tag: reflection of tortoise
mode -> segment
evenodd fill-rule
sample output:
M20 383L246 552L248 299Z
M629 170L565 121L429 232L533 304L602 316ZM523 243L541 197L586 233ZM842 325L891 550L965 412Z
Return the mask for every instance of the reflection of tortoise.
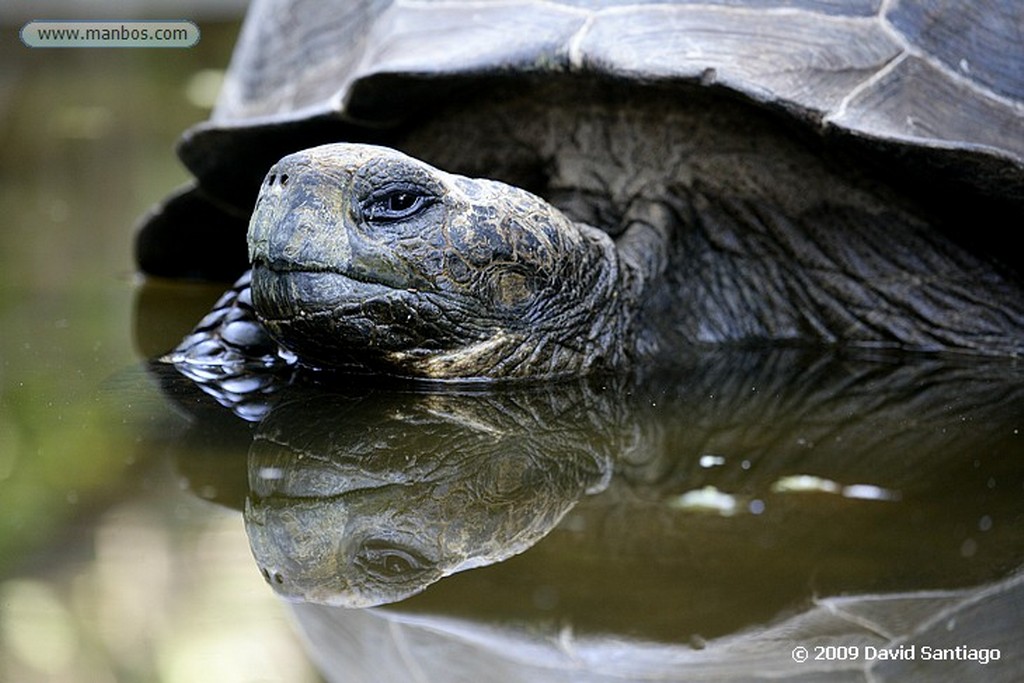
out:
M1024 315L1019 252L1008 248L1024 210L1024 51L1018 39L1024 20L1013 0L881 3L870 0L705 0L699 3L563 2L328 3L299 0L257 1L246 24L213 119L187 133L180 150L201 188L175 197L139 236L140 261L151 272L204 268L171 245L210 244L221 267L242 242L223 206L248 207L265 179L249 233L255 309L275 337L313 366L354 362L394 374L435 377L545 376L627 365L639 357L709 343L803 342L1012 355L1024 350ZM376 145L386 145L456 173L502 181L469 180ZM335 141L368 143L314 147L271 163L295 150Z
M392 603L419 592L446 575L503 561L526 550L546 535L583 496L603 490L611 476L610 427L596 428L589 418L601 415L588 396L580 400L581 382L557 382L549 392L529 384L524 391L438 393L384 392L359 397L318 392L307 384L298 387L299 398L278 402L258 426L248 455L249 487L244 516L252 552L265 578L278 593L290 599L357 607Z

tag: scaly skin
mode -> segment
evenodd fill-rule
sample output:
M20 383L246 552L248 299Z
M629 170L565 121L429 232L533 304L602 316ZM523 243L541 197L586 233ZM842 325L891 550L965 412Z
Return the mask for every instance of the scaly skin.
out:
M323 366L358 364L390 374L437 379L551 377L626 365L636 345L633 315L647 275L601 230L573 222L539 197L502 183L450 175L388 148L334 143L287 156L270 170L249 228L253 302L260 319L274 337L308 363Z
M631 174L613 168L608 178L649 178L626 193L612 188L585 191L600 165L580 166L577 179L557 175L552 182L611 199L616 224L591 227L535 195L506 183L448 174L390 148L353 144L329 144L286 156L268 172L249 229L253 308L270 335L308 366L358 368L400 376L435 379L489 379L551 378L634 366L644 358L709 344L807 343L931 352L950 351L1012 356L1021 353L1024 323L1019 286L881 192L865 191L805 155L771 147L755 136L745 152L722 156L732 166L695 177L692 171L713 157L682 154L670 144L632 156L643 163Z

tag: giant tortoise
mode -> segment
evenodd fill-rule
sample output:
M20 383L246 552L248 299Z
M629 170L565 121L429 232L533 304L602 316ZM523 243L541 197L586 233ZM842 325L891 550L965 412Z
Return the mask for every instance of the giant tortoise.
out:
M717 0L654 2L639 0L362 0L256 0L248 16L211 120L186 132L178 151L197 181L149 217L137 241L140 264L150 274L239 275L251 262L251 274L179 348L174 356L187 362L219 362L211 341L234 343L232 358L268 348L266 331L290 361L318 368L350 367L401 376L435 378L550 377L629 367L651 358L691 353L707 345L815 344L912 353L963 353L1013 357L1024 351L1024 299L1016 237L1024 211L1024 19L1017 0ZM241 234L249 220L247 260Z

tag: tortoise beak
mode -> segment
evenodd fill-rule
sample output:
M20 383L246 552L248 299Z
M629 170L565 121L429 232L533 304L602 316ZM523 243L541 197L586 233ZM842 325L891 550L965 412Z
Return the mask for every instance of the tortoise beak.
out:
M249 256L251 262L261 261L277 270L336 270L351 261L351 251L343 219L346 209L345 192L325 193L323 187L325 183L318 169L304 153L298 153L284 158L270 169L261 189L249 226L248 234Z

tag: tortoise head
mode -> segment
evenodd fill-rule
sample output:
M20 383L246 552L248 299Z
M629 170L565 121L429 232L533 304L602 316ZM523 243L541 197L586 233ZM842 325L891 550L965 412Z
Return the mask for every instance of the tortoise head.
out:
M448 174L391 149L358 144L331 144L298 152L282 159L270 170L261 191L248 233L254 307L272 335L310 364L321 366L360 365L393 374L434 378L541 377L579 373L614 363L622 348L624 297L616 295L622 276L614 243L603 231L573 222L541 198L510 185Z

